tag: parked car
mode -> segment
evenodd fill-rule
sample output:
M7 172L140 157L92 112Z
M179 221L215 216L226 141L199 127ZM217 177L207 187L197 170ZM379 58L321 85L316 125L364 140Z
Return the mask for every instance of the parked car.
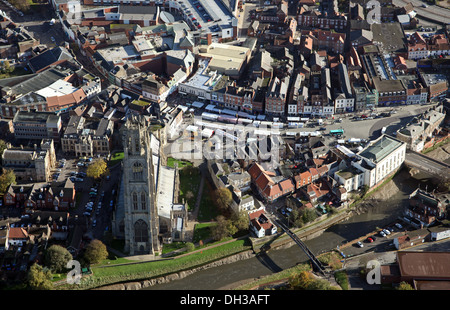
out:
M379 232L379 233L381 237L386 237L386 234L382 231Z
M387 229L383 229L383 231L386 235L390 235L392 233Z
M400 223L396 223L395 225L398 229L402 229L403 227Z
M93 227L95 227L97 222L95 219L92 224Z
M359 241L356 243L358 247L362 248L363 246L363 244Z
M367 238L367 242L371 243L374 242L373 238L369 237Z

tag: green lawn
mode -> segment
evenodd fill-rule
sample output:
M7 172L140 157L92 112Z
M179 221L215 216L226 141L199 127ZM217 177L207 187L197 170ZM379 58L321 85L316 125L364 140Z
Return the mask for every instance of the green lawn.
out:
M124 158L124 152L117 152L113 154L112 154L109 162L109 166L113 166L119 162Z
M188 204L188 210L191 211L193 210L198 194L201 176L199 169L195 167L185 169L179 169L180 186L180 190L179 201L185 200Z
M87 289L119 282L147 279L184 270L192 269L194 267L203 265L224 257L232 255L246 250L250 250L251 246L249 240L239 240L219 246L203 250L189 255L173 259L162 260L135 264L112 266L108 267L96 266L91 267L93 274L91 277L85 278L84 277L80 286L74 286L78 289ZM72 286L65 286L60 289L72 289Z
M170 156L167 160L167 166L174 168L176 162L177 164L178 162L178 168L181 169L187 166L192 166L192 163L187 161L179 160L175 159L171 157Z
M14 67L14 69L13 71L8 73L4 73L0 72L0 79L2 79L14 77L30 74L32 73L30 69L28 67L26 71L23 67ZM13 66L12 64L11 66Z
M198 223L200 224L196 224L194 230L193 242L196 243L197 243L201 240L203 241L211 237L211 232L210 230L212 226L216 225L216 223Z
M198 219L200 221L210 221L214 219L219 215L217 206L215 205L213 197L213 190L212 186L207 179L205 182L199 208Z

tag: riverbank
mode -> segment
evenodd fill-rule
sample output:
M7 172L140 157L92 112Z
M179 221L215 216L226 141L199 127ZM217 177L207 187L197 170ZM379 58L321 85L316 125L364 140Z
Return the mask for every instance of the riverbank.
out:
M122 271L120 276L114 279L110 278L110 283L105 282L90 286L81 289L112 290L125 290L144 289L153 286L183 279L191 275L200 271L236 262L253 258L257 256L253 249L236 254L232 254L225 258L216 258L216 261L206 260L193 260L192 265L181 264L184 270L175 270L171 272L167 269L163 272L159 274L142 272L138 279L126 278ZM416 188L417 182L412 181L407 169L402 169L390 180L385 183L382 187L372 193L367 200L361 201L350 209L342 213L342 220L348 219L351 216L361 214L365 212L371 212L374 205L385 205L392 202L401 203L410 192ZM321 235L324 230L335 224L326 225L323 223L322 227L315 226L308 231L303 231L300 236L304 240L312 239ZM258 278L251 278L251 274L247 279L238 281L221 287L224 289L232 289L244 283L248 283L252 286L252 281L258 281L262 279ZM288 236L279 236L279 240L283 239L282 242L271 244L277 248L288 248L295 244ZM332 248L325 245L320 248L329 250ZM144 268L150 269L153 268L150 264ZM351 236L348 241L354 240ZM201 259L205 258L200 255ZM207 251L206 247L203 251Z

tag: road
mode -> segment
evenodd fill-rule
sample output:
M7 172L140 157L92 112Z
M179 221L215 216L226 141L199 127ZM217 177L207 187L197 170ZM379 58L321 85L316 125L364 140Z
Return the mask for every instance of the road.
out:
M421 6L426 2L418 0L393 0L393 3L395 6L402 7L410 3L414 4L414 9L419 17L421 17L437 22L441 24L448 24L450 17L450 10L444 8L436 5L429 5L425 8Z
M441 177L450 175L450 167L448 164L439 162L421 154L414 152L407 152L405 158L405 164L413 166L418 169Z

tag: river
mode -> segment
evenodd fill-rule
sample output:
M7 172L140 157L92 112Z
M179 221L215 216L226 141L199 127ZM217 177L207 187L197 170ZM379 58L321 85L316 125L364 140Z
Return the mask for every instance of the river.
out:
M307 260L306 256L299 247L295 245L285 249L276 249L269 251L266 255L260 256L197 272L183 279L178 280L145 288L145 290L216 290L230 287L235 283L268 275L294 266L299 263ZM409 194L416 189L420 181L413 178L406 178L403 173L403 177L397 176L380 191L388 191L394 189L388 200L372 199L372 204L363 213L355 215L348 219L329 228L321 235L313 239L305 241L306 245L316 254L329 251L346 242L367 234L373 231L378 227L383 227L396 221L402 213L403 207Z

